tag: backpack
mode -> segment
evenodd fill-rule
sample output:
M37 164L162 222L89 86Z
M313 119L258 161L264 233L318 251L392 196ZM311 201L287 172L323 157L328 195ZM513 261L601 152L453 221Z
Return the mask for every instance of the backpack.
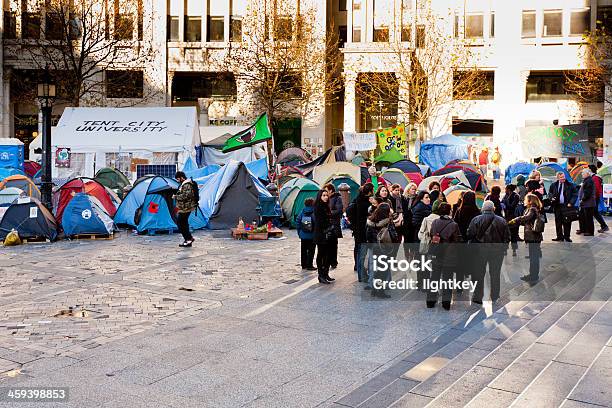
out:
M547 221L545 215L539 212L534 223L533 227L533 231L537 233L543 233L545 228L545 225Z
M193 196L193 200L198 208L199 206L199 187L197 183L192 178L189 182L191 183L192 187Z
M438 233L434 234L431 238L431 243L434 244L438 244L442 242L442 238L440 235L447 227L453 223L453 221L449 221Z
M377 235L377 239L378 243L384 244L391 243L397 243L399 237L395 229L395 226L391 220L388 225L380 229Z
M357 208L356 203L356 199L352 200L346 209L346 216L350 224L350 228L353 229L353 227L351 227L355 224L356 218L356 212Z
M309 233L313 232L313 222L312 215L302 215L301 221L300 223L300 227L302 231Z

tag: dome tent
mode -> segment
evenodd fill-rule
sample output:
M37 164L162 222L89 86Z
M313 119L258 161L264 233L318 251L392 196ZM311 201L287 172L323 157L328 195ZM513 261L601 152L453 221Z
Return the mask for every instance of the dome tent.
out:
M374 160L375 164L382 163L386 163L393 164L400 161L405 160L405 158L396 148L392 148L377 156Z
M99 201L94 197L84 193L77 193L66 207L63 213L61 224L66 236L72 236L84 234L111 235L114 229L114 224L112 218L108 215Z
M389 169L384 170L381 175L388 183L393 184L399 184L403 190L406 187L412 180L408 175L399 169L391 168L387 168Z
M96 197L110 216L114 216L119 205L120 201L116 194L97 181L89 178L82 177L70 180L63 184L54 194L54 201L57 205L54 205L56 218L61 221L63 213L66 207L76 194L83 193Z
M14 175L0 181L0 190L8 188L13 187L17 188L21 190L27 195L38 200L42 199L41 198L41 192L31 179L26 176L22 175Z
M508 166L505 172L505 183L509 184L516 180L516 176L520 174L525 175L523 176L528 177L532 170L536 169L536 165L532 163L522 162L517 162Z
M599 169L597 174L601 177L604 184L612 184L612 165L604 165Z
M344 175L349 177L359 184L361 178L360 167L348 162L334 162L332 163L328 163L315 167L312 173L312 180L322 186L323 186L325 182L333 176Z
M420 161L435 170L443 167L449 162L456 159L469 159L468 150L470 144L466 141L450 134L446 134L424 142L421 145L419 155Z
M285 218L289 221L292 227L296 227L295 220L296 218L301 212L304 207L304 201L308 198L315 198L321 187L316 182L303 178L296 178L284 184L280 191L280 200Z
M6 211L0 222L0 240L4 240L9 232L14 229L17 231L21 239L47 239L54 242L57 239L58 233L56 220L43 204L33 198L12 204Z
M95 180L104 186L112 190L119 198L123 198L124 187L130 186L130 182L128 178L121 172L115 168L107 167L99 170L95 175L94 180Z

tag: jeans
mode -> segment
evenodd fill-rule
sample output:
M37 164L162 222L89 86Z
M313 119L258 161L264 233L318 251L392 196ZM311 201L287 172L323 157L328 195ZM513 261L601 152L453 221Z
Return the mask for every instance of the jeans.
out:
M329 273L329 246L326 242L325 244L317 244L317 253L316 260L318 273L319 277L326 277Z
M304 268L309 268L313 267L316 244L314 244L312 240L301 240L301 266L304 270Z
M358 277L360 281L364 282L368 272L367 268L365 264L368 251L367 250L367 245L364 243L356 243L357 255L357 271Z
M595 207L594 217L600 225L600 228L603 229L607 229L608 227L604 219L599 210L599 206Z
M500 171L498 170L493 170L493 179L495 180L499 180L500 178Z
M531 280L539 280L540 259L542 255L541 248L541 243L528 243L529 256L530 264L530 271L529 275Z
M190 232L189 221L190 212L179 212L177 218L177 226L185 241L192 241L193 237Z

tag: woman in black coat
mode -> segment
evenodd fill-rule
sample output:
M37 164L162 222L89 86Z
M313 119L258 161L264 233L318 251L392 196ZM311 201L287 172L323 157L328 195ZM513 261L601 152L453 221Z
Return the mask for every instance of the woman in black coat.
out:
M464 240L468 239L467 238L467 231L472 219L481 214L481 213L476 203L476 197L474 192L470 191L466 191L463 196L461 204L459 208L454 215L454 219L459 226L460 233Z
M351 221L352 225L353 234L355 242L354 252L355 262L355 269L358 275L358 280L361 282L367 282L367 271L364 264L366 256L365 244L366 242L366 224L368 216L368 210L370 206L370 197L372 197L374 193L374 187L372 183L366 183L360 188L358 196L355 201L355 222Z
M414 234L413 238L413 242L420 242L418 236L418 232L424 219L431 214L432 210L430 196L428 192L424 191L420 191L417 196L416 203L411 209L412 213L412 225Z
M317 195L314 206L314 234L313 241L317 246L317 258L316 258L318 273L318 279L320 283L327 284L331 283L334 279L329 276L330 262L329 257L331 236L329 236L334 234L329 203L329 193L325 190L320 190Z
M530 271L529 275L523 275L520 279L532 284L536 283L539 279L540 259L542 255L541 248L541 243L543 239L543 233L535 231L535 227L536 221L543 212L543 206L536 194L527 194L524 201L525 209L524 215L513 219L508 223L509 227L524 225L524 239L528 246L530 263Z
M331 221L335 231L335 237L330 240L329 247L330 248L329 255L329 261L331 269L335 269L338 264L338 238L342 238L341 220L344 212L342 199L339 193L337 193L333 184L329 183L324 186L324 189L329 193L329 205L331 213Z
M501 201L501 188L498 186L493 186L490 193L485 197L485 201L489 200L490 202L491 200L494 204L494 211L495 215L502 217L503 217Z

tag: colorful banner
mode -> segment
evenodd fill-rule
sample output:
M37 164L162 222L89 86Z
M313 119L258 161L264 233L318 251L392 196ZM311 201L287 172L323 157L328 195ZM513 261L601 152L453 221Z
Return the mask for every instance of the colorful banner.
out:
M520 138L523 155L526 158L547 157L545 158L579 157L591 156L591 151L588 141L588 129L586 124L578 124L576 125L529 127L520 128Z
M374 150L376 147L376 135L373 133L364 133L346 132L342 132L344 141L345 149L348 151L365 151Z
M255 123L246 129L232 136L226 141L222 151L224 153L230 152L236 150L272 139L272 134L268 126L268 118L266 112L257 119Z
M379 143L380 148L383 153L395 147L403 156L406 156L408 147L407 144L407 138L405 130L405 126L403 123L398 125L377 131L378 145Z

